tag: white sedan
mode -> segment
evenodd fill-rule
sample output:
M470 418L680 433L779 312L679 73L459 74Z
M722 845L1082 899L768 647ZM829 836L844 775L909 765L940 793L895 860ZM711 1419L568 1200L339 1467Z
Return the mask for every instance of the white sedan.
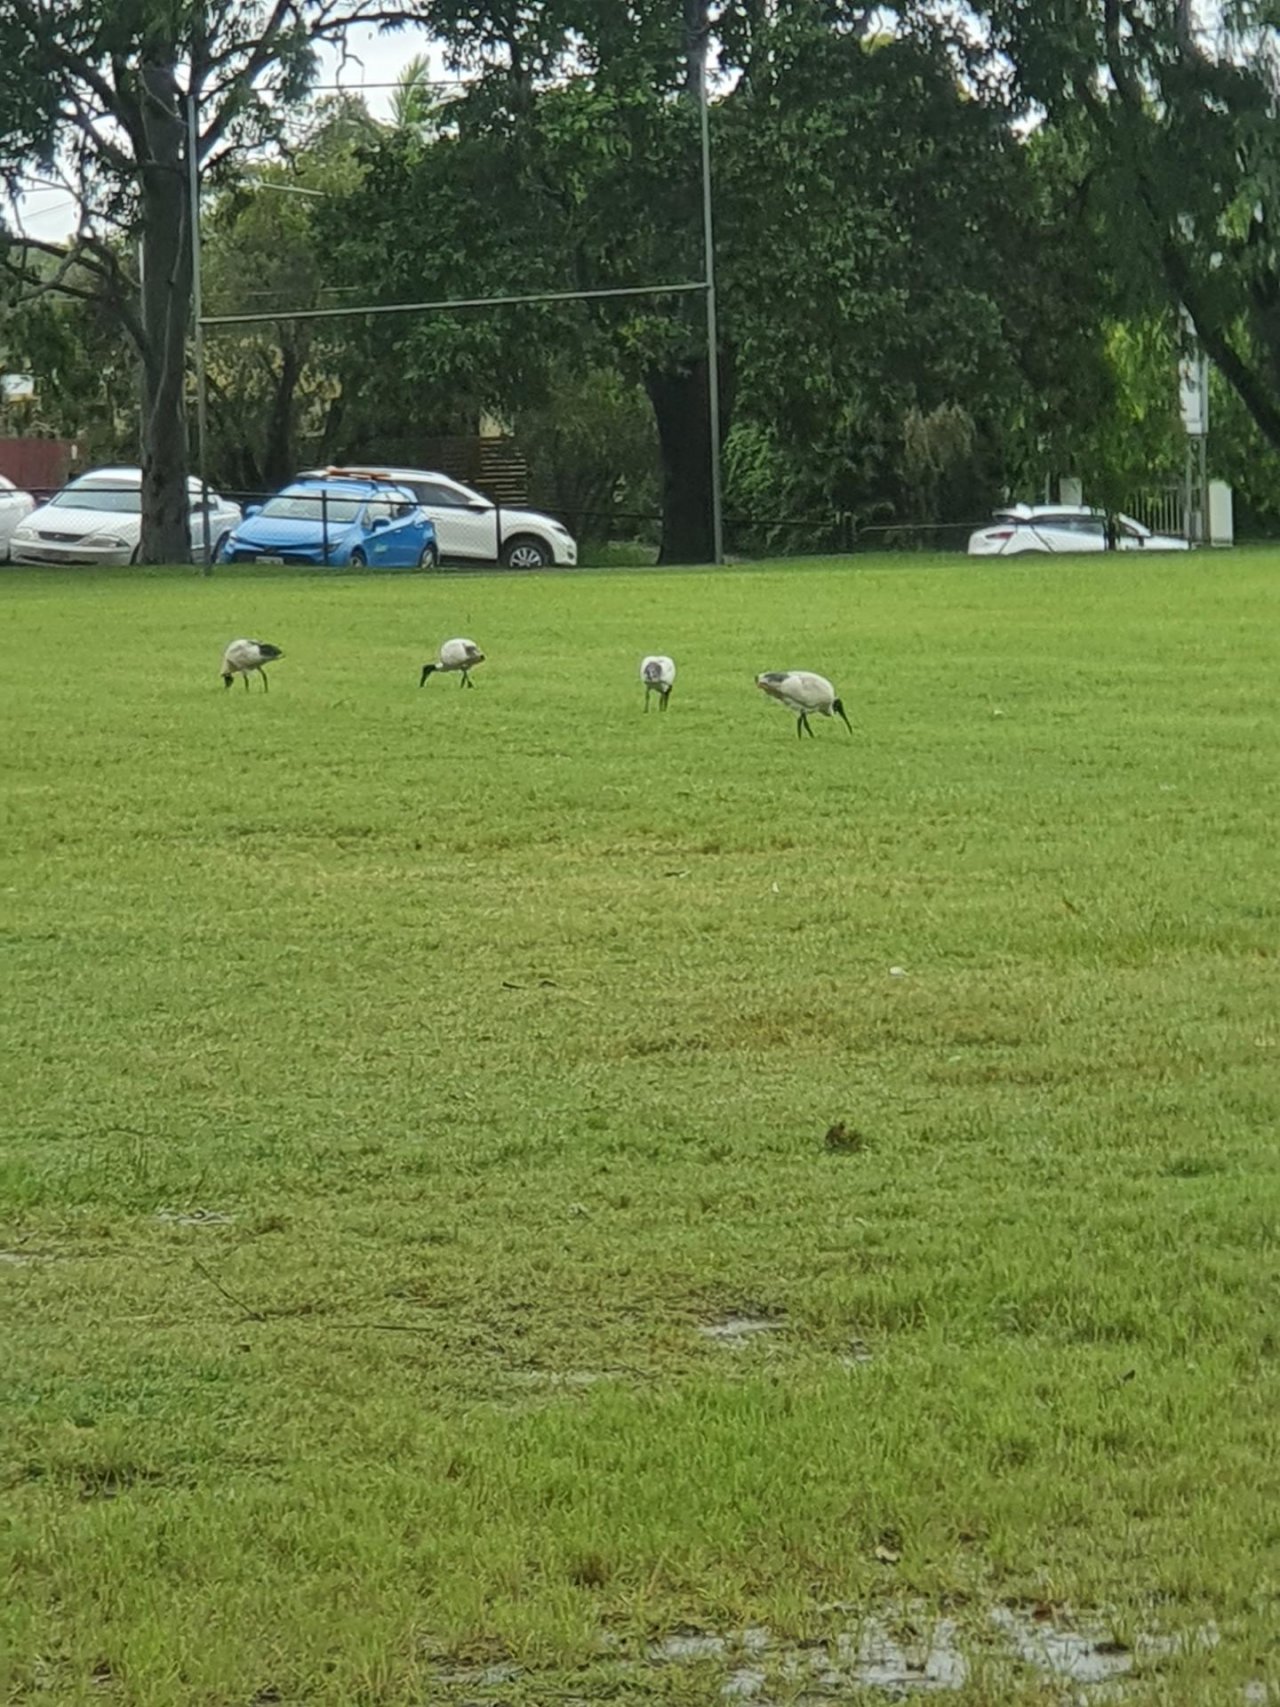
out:
M1112 519L1112 530L1109 538L1107 513L1083 506L1063 505L1032 506L1020 504L996 511L991 525L974 532L968 540L968 555L1016 555L1032 552L1066 553L1079 552L1100 552L1108 549L1165 551L1189 549L1189 542L1181 536L1158 534L1126 515L1116 514Z
M8 479L0 474L0 562L8 560L11 536L20 523L36 508L36 502L31 494L18 488Z
M136 560L141 536L141 470L130 467L100 468L77 478L21 522L10 538L11 561L23 564L126 564ZM210 490L208 497L208 531L214 559L233 527L241 520L241 509ZM189 477L191 555L196 562L204 559L205 518L200 480Z

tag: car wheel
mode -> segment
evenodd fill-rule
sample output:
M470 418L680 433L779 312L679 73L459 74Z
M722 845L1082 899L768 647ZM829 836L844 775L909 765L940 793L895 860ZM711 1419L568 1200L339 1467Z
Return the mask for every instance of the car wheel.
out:
M438 546L432 541L423 546L418 562L418 567L424 569L433 569L437 567L439 562Z
M140 561L141 543L140 541L133 549L128 560L131 565L137 565Z
M367 567L367 559L366 555L362 549L357 547L350 553L349 564L351 567L362 568Z
M209 560L210 565L219 563L222 558L222 554L228 542L230 535L229 531L225 531L212 542Z
M531 536L517 536L506 542L502 548L501 561L508 569L531 570L544 568L551 563L551 554L543 542Z

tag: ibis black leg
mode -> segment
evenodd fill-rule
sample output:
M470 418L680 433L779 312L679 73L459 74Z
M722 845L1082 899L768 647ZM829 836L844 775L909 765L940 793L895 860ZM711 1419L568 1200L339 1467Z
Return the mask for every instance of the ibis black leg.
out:
M259 673L263 682L264 692L269 691L269 683L264 670L260 669Z
M249 674L246 672L243 678L246 691L250 690Z

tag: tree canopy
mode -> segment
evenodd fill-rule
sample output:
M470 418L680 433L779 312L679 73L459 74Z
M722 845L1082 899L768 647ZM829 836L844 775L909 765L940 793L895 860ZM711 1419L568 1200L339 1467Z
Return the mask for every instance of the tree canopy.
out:
M243 0L219 7L181 0L7 0L0 19L0 174L13 191L33 165L58 174L80 209L75 236L66 246L3 233L0 262L31 296L54 291L93 300L129 338L138 355L141 373L142 557L148 561L181 561L188 556L185 401L193 252L189 205L190 173L214 176L234 159L276 138L287 110L301 98L314 74L316 42L340 36L364 14L357 0Z
M1234 0L1203 19L1191 0L1079 0L1068 7L1046 7L1037 0L990 0L982 7L996 48L1012 65L1021 96L1079 138L1086 180L1105 219L1114 254L1140 290L1155 282L1170 305L1189 310L1199 338L1266 438L1280 447L1280 24L1270 0Z
M423 437L470 431L486 411L518 426L568 506L599 515L659 477L665 558L707 558L711 549L706 315L701 289L407 316L308 318L332 306L698 284L704 272L698 90L708 62L724 469L730 518L752 538L784 544L788 519L822 514L920 523L979 515L1004 490L1035 491L1049 472L1103 469L1109 496L1155 457L1174 463L1182 446L1172 400L1177 306L1185 304L1239 407L1218 412L1240 468L1258 430L1280 445L1280 275L1274 241L1277 170L1273 31L1261 14L1233 13L1209 43L1181 0L1090 0L1048 13L1034 0L990 0L962 19L909 3L892 13L829 0L741 0L712 11L706 0L555 0L493 9L462 0L413 0L411 16L467 75L447 100L413 61L386 125L354 102L305 103L317 46L363 16L408 20L411 0L363 13L359 0L292 0L227 7L17 0L0 15L0 166L12 183L39 160L66 180L83 212L69 245L0 236L0 263L20 293L5 332L71 420L95 419L107 443L129 402L119 329L139 356L146 558L185 556L191 254L187 193L191 165L211 188L204 223L206 305L220 312L296 309L273 328L219 328L206 362L218 480L266 488L320 456L414 460ZM56 294L80 305L71 315L50 310Z

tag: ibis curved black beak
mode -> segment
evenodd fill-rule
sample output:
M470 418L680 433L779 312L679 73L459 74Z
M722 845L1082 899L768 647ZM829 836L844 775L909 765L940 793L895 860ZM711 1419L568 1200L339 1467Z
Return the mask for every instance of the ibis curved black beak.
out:
M424 685L429 676L433 673L436 667L434 664L428 664L423 666L420 678L419 686Z
M842 719L851 734L853 733L852 728L846 714L841 700L837 698L832 702L832 711Z

